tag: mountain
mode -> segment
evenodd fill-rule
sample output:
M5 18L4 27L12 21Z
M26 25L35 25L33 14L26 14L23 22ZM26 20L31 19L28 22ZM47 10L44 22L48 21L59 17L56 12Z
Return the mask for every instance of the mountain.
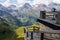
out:
M25 3L22 8L26 8L27 9L32 8L32 7L29 3Z
M21 11L20 12L28 15L35 16L33 17L38 17L38 12L37 14L38 11L34 9L33 8L31 5L32 4L26 3L25 4L17 10Z
M11 5L7 8L12 11L11 12L10 14L14 16L14 17L18 15L18 7L15 5Z
M34 16L31 16L32 14L29 6L30 6L30 4L24 4L23 7L19 7L18 9L15 5L11 5L8 8L9 10L12 10L12 12L10 14L21 22L21 25L24 25L24 26L31 25L34 22L34 19L36 19ZM25 9L27 11L29 10L30 12L28 14L26 12L24 12ZM26 6L28 6L29 8L27 9ZM20 8L22 8L20 9ZM22 10L21 10L22 9ZM30 14L31 14L31 15Z
M7 21L7 23L15 25L21 25L21 22L16 18L9 13L5 11L0 10L0 17L3 19L5 20L3 21Z
M7 12L11 12L11 10L10 10L6 7L1 4L0 5L0 10L6 11Z
M8 8L7 8L0 4L0 17L3 19L5 19L3 20L10 24L17 25L17 26L21 25L21 23L18 19L13 16L15 15L12 15L12 13L17 11L14 9L12 9L16 6L12 5ZM18 13L16 13L16 14L17 14Z
M29 3L25 3L23 6L19 7L19 11L30 10L32 9L32 7Z
M7 8L11 10L15 10L18 9L16 5L11 5L7 7Z
M31 25L36 22L37 18L38 18L37 11L31 8L33 7L28 3L26 3L21 7L17 8L17 6L13 5L11 5L7 8L3 6L3 8L4 9L0 10L0 16L3 20L4 19L5 22L11 24L21 26L22 25L26 26ZM7 10L2 10L5 9ZM22 9L22 10L21 11L21 9ZM11 11L10 12L10 10L11 10Z

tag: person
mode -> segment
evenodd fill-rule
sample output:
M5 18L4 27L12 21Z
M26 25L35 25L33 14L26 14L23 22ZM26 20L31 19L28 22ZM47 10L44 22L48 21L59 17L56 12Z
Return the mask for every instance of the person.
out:
M56 12L56 9L54 8L52 8L52 12Z

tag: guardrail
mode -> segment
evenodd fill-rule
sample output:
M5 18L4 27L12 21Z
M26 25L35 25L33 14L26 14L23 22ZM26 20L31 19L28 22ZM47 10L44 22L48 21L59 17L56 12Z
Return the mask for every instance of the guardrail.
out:
M34 36L33 37L34 33L41 33L40 38L40 40L44 40L44 35L45 33L52 34L60 34L60 30L54 30L50 31L41 30L37 31L33 31L31 32L27 31L32 34L31 35L30 38L31 36L30 40L31 40L35 39L33 38Z
M35 39L33 38L34 36L33 37L34 33L40 33L41 35L40 36L40 40L43 40L44 38L45 33L50 34L60 34L60 25L54 24L49 22L42 19L37 19L37 21L43 24L48 27L54 29L49 31L45 30L47 31L43 30L38 30L36 31L32 30L34 31L28 31L27 29L27 36L28 34L27 38L29 36L28 33L30 33L31 34L30 39L31 40ZM32 28L34 29L34 27ZM59 38L59 40L60 40L60 39Z
M34 31L34 29L33 27L33 31L28 31L27 29L27 38L29 36L28 33L30 32L31 35L30 38L31 36L30 40L33 40L34 38L33 39L34 35L33 37L34 33L41 33L40 38L40 40L43 40L44 38L45 33L50 34L60 34L60 25L52 23L46 20L45 19L46 16L45 11L42 11L40 15L40 17L43 19L37 19L37 22L39 22L44 25L52 29L54 29L49 31L45 30L47 31L43 30L40 30ZM60 12L53 12L54 13L60 13ZM47 12L47 13L51 13L51 12ZM42 15L42 13L43 13L43 14ZM60 40L60 39L59 38L59 40Z
M45 25L45 26L49 26L48 27L53 29L54 30L60 30L60 25L55 24L48 21L44 19L37 19L37 22L39 22Z

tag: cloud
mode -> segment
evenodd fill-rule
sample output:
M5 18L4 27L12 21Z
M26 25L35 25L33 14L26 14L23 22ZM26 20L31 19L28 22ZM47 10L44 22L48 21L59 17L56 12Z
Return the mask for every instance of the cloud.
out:
M17 6L21 6L25 3L27 3L25 2L32 4L30 5L34 5L42 3L47 5L52 2L59 3L60 3L60 0L13 0L13 2L11 3L10 1L12 0L7 0L1 4L5 5L3 6L8 6L12 4L13 4L17 4ZM16 1L17 1L17 2L16 3Z
M22 5L27 2L27 3L31 3L29 4L33 5L42 3L47 5L51 2L53 1L51 0L17 0L18 4Z
M10 5L9 0L7 0L3 3L2 4L2 5L7 6L9 6Z
M25 2L25 0L17 0L18 4L24 4Z
M28 1L35 1L33 0L25 0Z
M10 2L9 0L10 4L17 4L17 0L10 0Z
M53 0L53 2L58 3L60 4L60 0Z
M34 4L40 4L40 3L48 5L51 1L52 0L34 0L33 3Z
M0 0L0 3L2 3L6 1L7 0Z

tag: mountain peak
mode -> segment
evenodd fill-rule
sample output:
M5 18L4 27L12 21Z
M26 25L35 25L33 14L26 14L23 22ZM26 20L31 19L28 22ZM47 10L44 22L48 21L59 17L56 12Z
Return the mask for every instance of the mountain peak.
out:
M29 3L25 3L23 6L23 8L26 8L27 9L32 7Z
M0 4L1 7L3 5L1 4Z
M16 5L11 5L7 8L10 10L14 11L18 9Z
M18 6L14 5L11 5L7 8L16 8Z
M4 11L8 11L8 9L4 6L1 4L0 5L0 10Z

